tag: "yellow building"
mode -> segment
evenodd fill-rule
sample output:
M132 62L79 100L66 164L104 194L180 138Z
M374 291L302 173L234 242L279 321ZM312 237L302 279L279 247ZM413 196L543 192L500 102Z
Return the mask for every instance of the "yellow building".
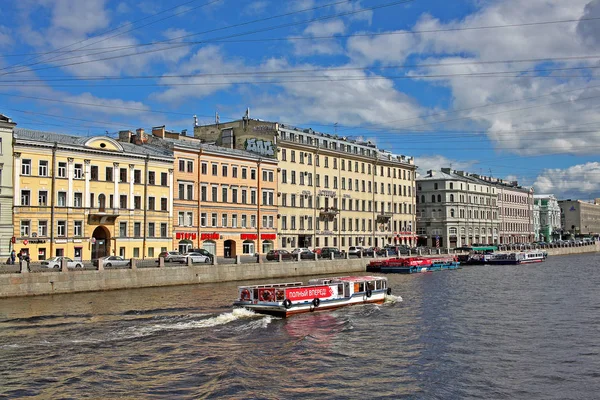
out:
M172 248L173 197L173 157L170 151L146 145L147 138L143 132L129 133L125 144L107 136L85 137L21 129L14 129L14 234L16 238L15 249L29 253L33 261L61 255L84 261L108 255L119 255L126 258L157 257L160 252Z
M333 246L346 250L351 246L416 245L415 222L415 167L413 158L391 153L377 148L374 144L289 126L283 124L252 119L247 116L237 121L195 127L194 132L196 137L224 146L232 146L266 156L276 155L279 161L278 167L280 180L278 189L279 211L278 248L315 247Z
M265 252L274 247L277 229L277 160L272 157L261 157L251 152L201 143L199 139L166 130L163 126L153 128L151 137L149 141L152 145L165 147L172 151L175 159L173 195L174 205L173 248L183 253L193 248L202 248L220 257L234 257L238 255L251 255L258 252Z

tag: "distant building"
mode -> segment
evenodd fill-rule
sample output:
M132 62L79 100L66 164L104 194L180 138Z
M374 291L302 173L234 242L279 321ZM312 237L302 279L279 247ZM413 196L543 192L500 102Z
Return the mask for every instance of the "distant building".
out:
M441 171L430 171L424 176L417 178L417 224L418 244L433 247L452 248L477 244L499 244L498 190L494 185L480 181L464 171L454 171L449 168L442 168Z
M12 239L13 235L13 216L12 212L13 200L13 153L12 140L13 130L16 125L9 117L0 114L0 261L6 260L13 248Z
M392 154L379 148L369 141L351 140L341 136L316 132L311 129L302 129L274 122L270 122L249 118L248 111L245 117L236 121L194 127L194 136L206 142L233 149L245 150L256 154L265 159L274 158L278 160L279 181L277 192L279 214L277 242L277 248L314 247L332 246L347 250L349 246L415 245L416 241L415 232L415 166L413 157Z
M534 210L533 215L535 238L536 241L542 241L549 242L560 238L561 218L561 210L557 200L552 194L547 194L545 195L534 195Z
M578 235L598 235L600 232L600 199L596 199L593 203L586 202L579 200L572 200L562 200L558 201L561 211L561 227L563 234Z
M517 181L506 181L502 179L474 174L470 174L470 177L483 183L491 185L495 187L498 194L498 201L500 225L499 230L499 244L524 243L532 242L534 240L533 217L533 189L531 188L520 186Z

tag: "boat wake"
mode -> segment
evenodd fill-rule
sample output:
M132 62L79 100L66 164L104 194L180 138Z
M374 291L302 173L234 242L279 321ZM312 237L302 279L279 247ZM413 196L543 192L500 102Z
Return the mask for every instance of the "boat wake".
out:
M403 301L402 297L400 295L396 296L392 294L385 296L385 300L384 304L392 304Z
M256 328L264 327L270 323L271 319L243 308L235 308L230 312L221 314L216 316L198 320L186 321L178 322L169 324L167 323L154 324L149 326L137 326L124 329L117 333L117 336L128 339L149 336L159 332L209 328L225 325L238 320L245 319L260 318L261 320L249 325Z

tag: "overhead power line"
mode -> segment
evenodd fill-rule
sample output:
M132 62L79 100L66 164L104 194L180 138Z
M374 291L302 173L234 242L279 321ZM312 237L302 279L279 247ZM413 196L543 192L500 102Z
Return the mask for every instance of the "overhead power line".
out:
M218 39L224 39L249 35L262 32L270 31L287 27L301 25L313 22L325 20L343 16L351 15L360 13L408 3L416 0L401 0L365 8L339 13L297 22L277 25L260 29L229 35ZM186 45L176 44L171 47L164 49L157 49L131 53L91 60L82 61L39 68L25 70L4 72L1 76L34 71L58 68L73 65L78 65L127 57L137 55L147 54L165 50L179 48ZM201 42L208 43L216 39L210 39ZM173 38L168 41L173 41L179 38ZM338 3L345 3L345 0ZM277 17L269 17L272 19ZM190 35L184 35L184 37Z

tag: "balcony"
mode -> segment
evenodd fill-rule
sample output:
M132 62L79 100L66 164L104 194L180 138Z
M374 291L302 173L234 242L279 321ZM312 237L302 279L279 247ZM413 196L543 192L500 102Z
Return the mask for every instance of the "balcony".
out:
M377 215L377 223L386 223L390 221L393 215L393 213L391 212L382 212Z
M89 208L88 220L88 224L93 225L114 224L115 220L119 215L120 209L112 208L107 208L101 207L99 208Z
M335 216L339 214L339 210L338 209L333 207L328 207L330 208L321 208L319 214L319 218L322 220L332 220L336 217Z

